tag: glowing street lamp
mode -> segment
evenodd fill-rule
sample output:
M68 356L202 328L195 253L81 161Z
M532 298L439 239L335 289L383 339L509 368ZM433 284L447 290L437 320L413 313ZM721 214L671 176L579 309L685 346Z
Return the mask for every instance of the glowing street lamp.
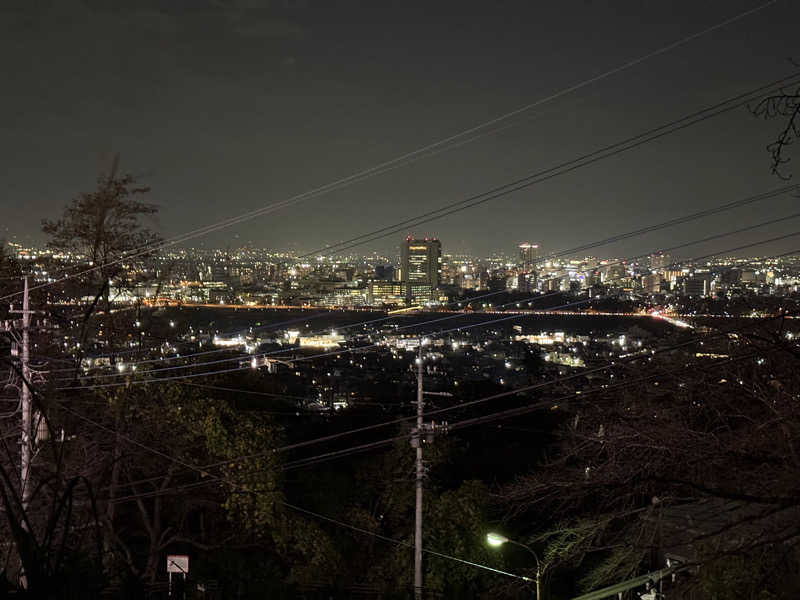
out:
M536 584L536 596L537 600L540 600L541 596L540 592L541 566L537 555L531 547L526 544L511 539L501 534L494 532L489 532L486 536L486 540L489 546L497 548L507 543L510 543L524 548L533 555L536 562L536 576L535 580Z
M486 535L488 545L495 547L499 547L506 543L510 541L507 537L500 535L502 534L491 532Z

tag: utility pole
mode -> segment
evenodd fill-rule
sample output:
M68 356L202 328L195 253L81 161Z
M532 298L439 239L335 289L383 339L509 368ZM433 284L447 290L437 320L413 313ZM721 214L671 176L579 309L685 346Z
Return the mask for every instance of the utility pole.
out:
M22 379L20 387L20 402L22 426L21 435L20 482L20 493L23 512L27 510L29 504L31 491L29 481L33 451L32 450L32 410L30 390L31 376L29 363L30 359L30 318L34 311L30 311L29 288L28 278L24 277L23 307L21 311L12 309L8 312L22 314L22 343L21 366Z
M32 457L32 411L29 385L31 381L29 364L30 358L30 318L29 291L28 278L25 276L24 283L23 310L22 309L23 325L22 339L23 337L21 365L23 381L21 387L22 432L21 437L21 467L22 507L23 511L27 511L30 495L29 477Z
M415 600L422 600L423 596L422 543L423 499L423 482L425 474L422 446L426 441L432 442L434 434L447 432L447 422L436 423L434 422L424 423L424 395L452 397L450 392L424 392L423 387L423 346L427 341L423 338L419 338L417 369L417 422L411 438L411 444L416 450L416 476L415 481L416 489L414 563L414 592Z
M416 498L415 521L415 542L414 565L415 569L414 584L415 600L422 600L423 585L422 566L422 529L423 507L423 484L424 470L422 444L424 404L423 383L423 339L420 338L418 347L417 370L417 421L414 439L416 443Z
M21 336L18 335L19 322L15 320L0 323L0 331L9 334L12 339L11 357L19 358L19 372L20 376L19 388L21 419L20 450L20 497L22 512L26 513L30 505L32 493L31 475L34 452L34 445L38 442L39 424L44 415L37 412L35 418L32 403L32 383L36 374L30 367L30 348L31 316L40 311L30 310L29 279L25 275L24 282L22 310L15 309L13 303L10 307L9 314L21 314ZM22 569L19 574L21 587L27 588L27 577ZM21 525L23 529L28 530L28 519L23 517ZM37 328L48 326L46 322L36 324ZM49 432L43 435L49 436Z

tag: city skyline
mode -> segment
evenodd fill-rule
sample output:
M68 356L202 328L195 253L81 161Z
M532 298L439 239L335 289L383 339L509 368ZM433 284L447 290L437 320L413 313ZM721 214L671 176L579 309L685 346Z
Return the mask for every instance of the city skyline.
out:
M322 261L330 263L354 261L369 261L386 262L398 266L402 264L404 239L391 252L363 249L339 253L327 253L310 254L304 249L272 247L249 244L218 246L173 246L158 253L165 257L188 254L193 252L212 253L234 257L238 253L252 252L269 254L277 260L289 260L301 263L312 263ZM600 248L585 252L564 253L558 249L546 249L540 244L536 244L539 253L534 262L539 263L545 262L564 263L589 259L604 261L616 260L647 264L651 257L665 253L662 249L653 249L648 252L627 255L610 252ZM442 245L442 257L455 258L468 258L480 261L503 259L508 263L522 265L526 262L521 259L519 244L515 243L508 247L490 249L484 253L474 253L461 249L455 249ZM769 259L782 256L800 256L800 250L784 252L767 252L759 250L762 246L757 240L750 251L708 253L716 260L750 260ZM31 251L44 255L54 251L45 243L38 244L27 242L16 236L0 240L11 254L21 250L27 253ZM679 261L688 262L698 255L698 251L683 250L679 251L668 251L667 255ZM442 242L437 236L430 237Z

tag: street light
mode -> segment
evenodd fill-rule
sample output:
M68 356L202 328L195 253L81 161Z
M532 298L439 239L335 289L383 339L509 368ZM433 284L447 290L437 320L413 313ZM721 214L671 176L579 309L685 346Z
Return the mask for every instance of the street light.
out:
M535 551L528 545L509 538L501 534L494 532L490 532L486 534L486 539L489 546L497 548L507 543L510 543L524 548L533 555L536 562L536 576L535 580L536 586L536 596L537 600L541 600L540 586L541 574L541 565L538 557Z
M510 541L507 537L501 535L501 534L491 532L487 534L487 542L490 546L495 547L499 547L506 543Z

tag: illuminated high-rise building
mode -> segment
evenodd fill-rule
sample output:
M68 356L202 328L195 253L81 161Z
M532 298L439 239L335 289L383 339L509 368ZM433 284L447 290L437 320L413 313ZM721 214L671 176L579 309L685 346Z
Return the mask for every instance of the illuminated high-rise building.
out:
M642 289L645 293L656 294L661 292L662 280L660 274L650 274L642 277L641 281Z
M401 249L402 267L402 281L405 285L406 301L410 304L417 304L431 301L436 299L436 292L440 283L442 263L442 257L441 242L435 238L416 239L409 236L404 242Z
M672 263L671 255L660 252L656 254L651 254L649 257L650 268L654 270L663 269L668 268Z
M693 276L685 279L683 282L683 291L684 295L692 297L702 297L710 295L711 292L710 287L710 281L704 277Z
M531 268L535 268L536 264L540 257L540 249L539 244L536 244L528 242L519 243L519 264L526 270L530 270Z

